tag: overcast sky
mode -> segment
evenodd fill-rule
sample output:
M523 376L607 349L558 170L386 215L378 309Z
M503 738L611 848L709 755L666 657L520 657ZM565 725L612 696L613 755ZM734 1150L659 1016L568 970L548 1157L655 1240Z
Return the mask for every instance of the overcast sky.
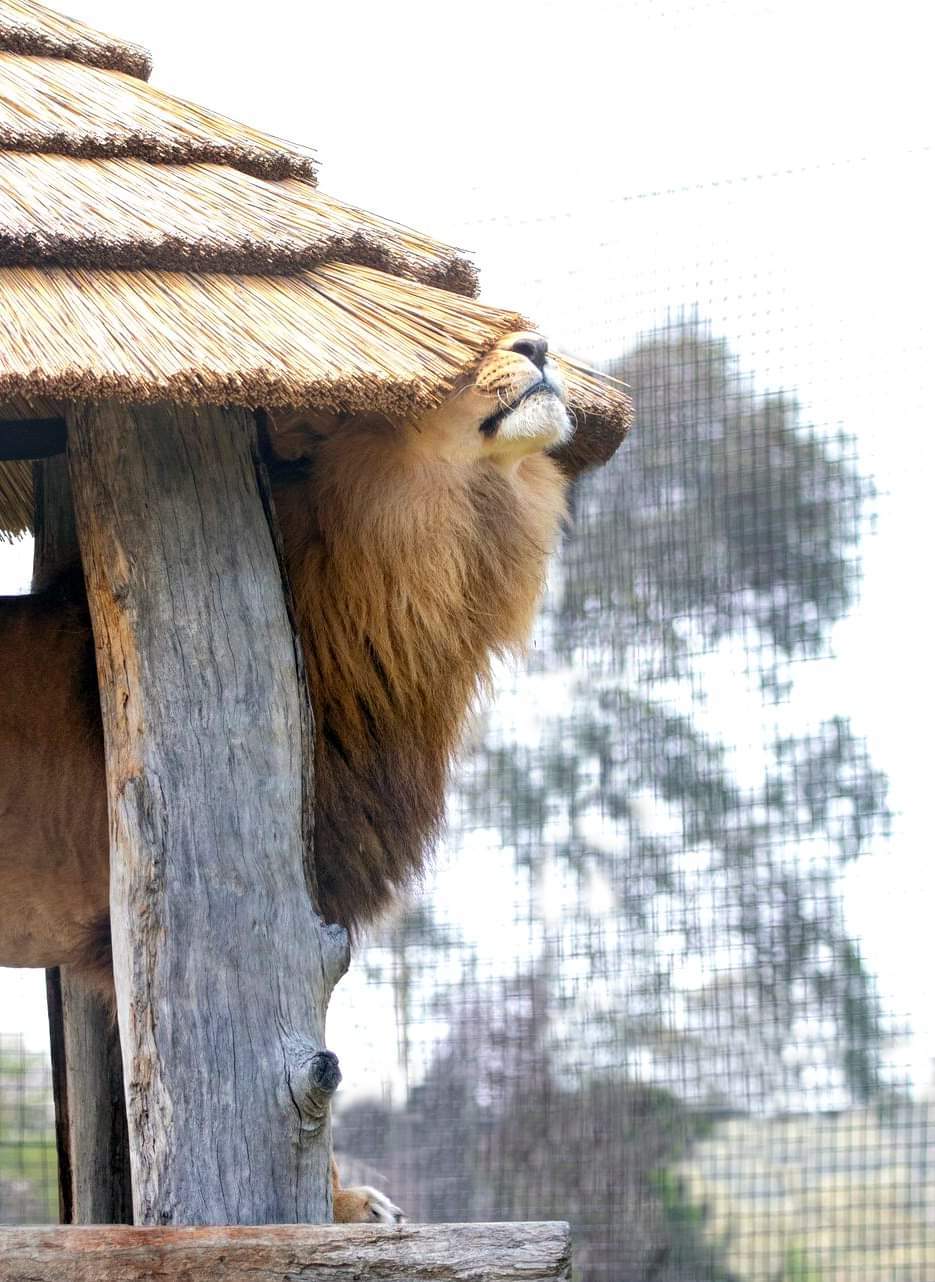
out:
M900 818L887 858L867 859L849 873L847 908L893 1009L913 1016L916 1039L901 1050L920 1084L935 1050L929 925L935 894L928 809L930 752L914 730L932 719L928 604L907 591L900 570L930 544L932 432L926 375L932 352L930 43L919 3L870 5L813 0L603 3L422 2L318 4L111 0L71 0L68 11L94 25L138 40L154 52L153 84L318 150L323 188L476 250L487 296L536 316L549 333L596 360L612 357L669 308L697 304L763 387L795 387L818 424L851 429L885 490L878 536L866 546L863 603L836 635L837 662L802 670L798 687L815 716L848 711L891 781ZM43 1038L39 976L0 977L0 1030L27 1029L32 1042ZM736 742L762 734L759 706L740 696L730 704ZM455 874L438 892L462 903L468 928L482 938L489 906L472 909ZM0 590L26 580L27 551L0 551Z

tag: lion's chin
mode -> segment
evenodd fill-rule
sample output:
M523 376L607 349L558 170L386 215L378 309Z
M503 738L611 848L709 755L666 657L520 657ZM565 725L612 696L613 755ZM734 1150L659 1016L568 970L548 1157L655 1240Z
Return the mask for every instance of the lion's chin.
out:
M504 417L499 426L497 435L501 443L526 451L547 450L563 444L572 434L572 424L564 403L554 392L546 387L527 398Z

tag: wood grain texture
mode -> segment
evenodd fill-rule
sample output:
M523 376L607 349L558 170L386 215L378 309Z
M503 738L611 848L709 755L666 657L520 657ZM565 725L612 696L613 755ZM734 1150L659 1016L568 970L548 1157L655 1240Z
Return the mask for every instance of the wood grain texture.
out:
M66 967L47 971L47 979L59 1184L60 1221L70 1224L131 1224L133 1219L128 1142L120 1047L114 1020L104 1001Z
M0 1282L162 1282L291 1282L300 1278L305 1282L568 1282L571 1276L568 1224L546 1222L399 1226L214 1228L192 1229L0 1229Z
M60 1220L72 1224L132 1223L129 1155L119 1040L111 1013L98 993L91 991L65 967L47 971L47 984L59 1182ZM33 589L38 590L60 570L79 557L67 462L64 453L33 465L34 533ZM64 449L64 425L62 421L62 445Z
M64 966L61 970L63 1023L65 1034L65 1062L68 1098L68 1140L70 1156L72 1195L71 1224L132 1224L133 1217L128 1137L119 1039L112 1014L98 993L90 990Z
M33 466L34 541L32 591L38 591L63 567L78 560L79 554L66 455L61 455L35 462Z
M33 488L33 530L34 536L32 590L38 592L64 560L78 555L77 542L66 459L63 454L54 459L34 463L32 468ZM46 990L49 1027L58 1180L59 1220L63 1224L75 1223L72 1159L69 1129L69 1095L61 970L56 967L46 970ZM62 420L62 450L65 442L64 422Z
M309 1223L330 1219L328 1101L339 1080L336 1060L324 1050L324 1018L330 991L348 963L345 932L320 923L307 891L303 821L306 768L302 677L272 538L256 483L253 419L243 411L161 405L129 407L106 403L75 408L69 419L69 459L77 526L92 615L105 734L111 839L111 912L115 975L137 1224Z

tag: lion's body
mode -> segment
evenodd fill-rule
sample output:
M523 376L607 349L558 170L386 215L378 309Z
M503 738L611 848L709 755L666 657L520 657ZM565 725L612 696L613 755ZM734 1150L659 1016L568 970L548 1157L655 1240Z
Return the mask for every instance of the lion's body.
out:
M0 965L45 966L84 960L88 942L87 924L108 911L108 843L103 744L90 623L78 590L78 576L69 575L45 592L31 597L0 598L0 661L3 673L3 696L0 711Z
M565 507L561 470L539 449L501 454L456 449L447 423L414 432L365 416L319 439L307 463L273 472L273 492L305 650L316 723L316 862L323 915L353 928L371 919L419 869L440 825L447 771L475 694L488 677L491 656L523 645ZM93 972L107 928L108 840L102 730L95 683L92 635L77 576L70 576L36 597L0 598L0 654L4 694L0 709L0 965L85 965Z

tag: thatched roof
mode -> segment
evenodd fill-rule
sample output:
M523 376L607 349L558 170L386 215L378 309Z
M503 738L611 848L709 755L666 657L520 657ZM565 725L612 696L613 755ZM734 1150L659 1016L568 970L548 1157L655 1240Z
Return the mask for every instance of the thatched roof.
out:
M0 454L4 419L43 417L40 402L112 397L135 401L164 399L255 407L312 406L405 413L436 404L504 332L530 326L522 316L478 303L475 269L460 252L417 232L344 204L316 190L311 153L164 93L148 85L149 61L143 51L54 14L29 0L0 0L0 402ZM626 396L566 361L571 401L581 423L570 462L594 463L613 451L630 421ZM28 524L31 496L28 464L0 462L0 532L15 533Z

